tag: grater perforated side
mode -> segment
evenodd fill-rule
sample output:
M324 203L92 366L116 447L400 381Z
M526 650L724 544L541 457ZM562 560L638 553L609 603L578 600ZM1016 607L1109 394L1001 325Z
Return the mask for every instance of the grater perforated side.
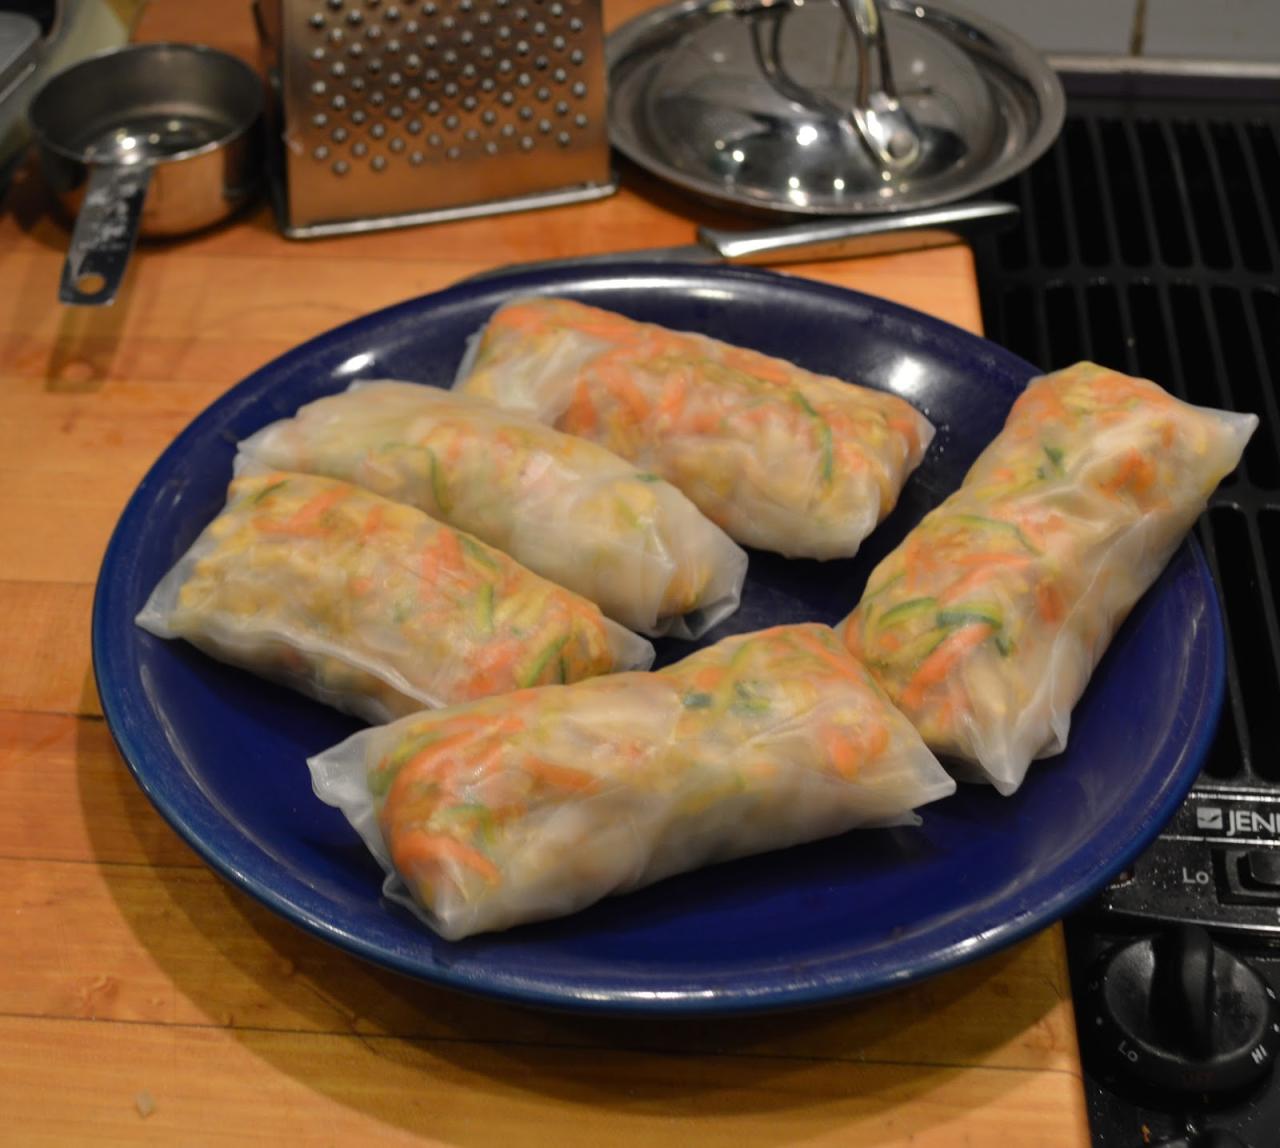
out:
M604 196L611 192L602 22L599 0L429 0L425 3L392 3L385 0L280 0L280 88L282 93L286 231L294 235L313 235L489 213Z

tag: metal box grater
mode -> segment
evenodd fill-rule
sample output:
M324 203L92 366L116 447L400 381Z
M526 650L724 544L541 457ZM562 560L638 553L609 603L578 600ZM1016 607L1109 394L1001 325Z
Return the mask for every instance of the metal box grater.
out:
M425 3L393 3L386 0L259 0L255 7L275 99L273 175L282 228L291 237L311 237L468 217L600 198L613 192L606 117L606 80L600 0L429 0Z

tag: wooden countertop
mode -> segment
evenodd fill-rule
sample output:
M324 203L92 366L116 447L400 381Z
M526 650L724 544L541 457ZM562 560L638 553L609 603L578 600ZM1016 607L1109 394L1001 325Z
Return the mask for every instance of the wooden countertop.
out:
M617 197L591 205L307 244L281 239L265 206L205 236L143 248L114 307L75 311L55 301L68 232L52 215L38 177L24 170L0 208L0 538L0 875L0 1108L11 1144L203 1143L489 1145L814 1144L1084 1148L1088 1139L1062 936L1056 927L996 956L890 996L798 1014L700 1025L572 1018L528 1011L435 989L364 964L287 924L214 876L159 818L130 778L103 722L90 667L89 622L94 582L107 539L126 500L154 458L198 411L255 367L334 324L510 261L685 242L714 215L629 170ZM915 254L788 268L793 273L885 296L978 331L980 319L969 251L959 246ZM245 4L170 2L146 10L138 37L202 40L252 54ZM613 23L642 5L622 1L607 8Z

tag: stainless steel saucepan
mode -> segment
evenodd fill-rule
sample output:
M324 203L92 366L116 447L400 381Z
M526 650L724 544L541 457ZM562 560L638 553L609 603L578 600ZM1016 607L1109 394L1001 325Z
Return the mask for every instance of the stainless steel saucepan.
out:
M114 299L137 237L170 237L198 230L229 216L256 193L261 173L263 83L250 66L233 56L199 45L160 43L131 46L91 57L54 76L33 99L28 114L48 185L76 221L60 287L61 302L101 306Z

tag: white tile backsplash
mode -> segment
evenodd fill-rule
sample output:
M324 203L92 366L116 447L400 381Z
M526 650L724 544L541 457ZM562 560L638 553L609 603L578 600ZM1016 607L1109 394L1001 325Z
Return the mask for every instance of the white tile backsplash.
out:
M1248 60L1280 63L1280 0L1147 0L1144 55L1150 57L1181 57L1203 59Z
M1236 60L1280 63L1280 0L1146 0L1141 55L1148 57ZM1047 55L1129 55L1139 0L961 0L964 6L995 20Z
M1021 37L1045 54L1081 54L1128 55L1137 0L962 0L964 7L990 18Z

